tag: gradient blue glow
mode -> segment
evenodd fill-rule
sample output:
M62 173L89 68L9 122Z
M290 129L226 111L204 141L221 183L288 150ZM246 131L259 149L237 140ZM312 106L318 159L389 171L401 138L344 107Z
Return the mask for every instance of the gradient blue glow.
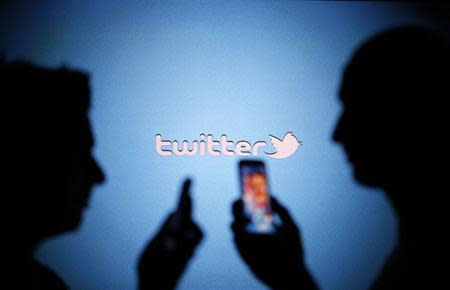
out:
M80 230L45 242L37 252L38 259L56 271L72 289L135 289L137 279L135 267L140 251L175 204L183 177L193 176L194 215L206 236L179 285L179 289L265 289L241 261L234 247L230 229L232 201L239 196L237 157L196 157L158 156L155 150L155 134L160 133L166 140L196 140L202 132L212 134L217 138L224 132L230 140L268 141L268 134L280 136L291 130L304 143L292 157L281 160L265 158L271 188L301 227L307 266L323 289L364 289L369 287L396 241L396 225L394 213L381 192L362 187L353 181L351 169L340 147L332 142L331 137L340 109L337 94L342 70L355 48L372 34L395 25L421 23L425 20L408 11L406 5L392 3L270 2L249 1L213 2L157 2L75 1L69 4L56 1L42 4L14 5L0 22L8 31L1 37L1 48L7 59L26 59L39 64L54 67L64 64L90 71L93 101L90 115L96 139L95 153L107 176L107 183L95 189Z

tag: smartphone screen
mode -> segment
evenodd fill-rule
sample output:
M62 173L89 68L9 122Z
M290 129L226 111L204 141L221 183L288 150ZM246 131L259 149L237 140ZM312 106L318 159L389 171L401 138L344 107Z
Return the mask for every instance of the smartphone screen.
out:
M273 217L270 205L270 200L268 182L265 167L263 161L245 160L239 161L239 169L241 185L242 197L245 213L251 221L247 226L246 230L251 233L269 234L275 232L275 228L273 222Z

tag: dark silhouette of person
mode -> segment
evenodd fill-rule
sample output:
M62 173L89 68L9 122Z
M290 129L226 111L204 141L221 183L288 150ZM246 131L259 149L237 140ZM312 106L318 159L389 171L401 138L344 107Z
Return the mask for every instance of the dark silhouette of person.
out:
M439 289L448 288L447 270L449 241L447 231L449 227L447 202L449 193L449 143L450 51L448 42L442 34L428 28L412 27L399 27L377 34L357 50L345 70L339 95L343 105L343 110L332 138L341 144L352 166L355 179L361 184L382 189L397 213L399 237L398 244L371 289ZM284 208L274 199L272 209L280 215L283 224L275 235L252 235L245 232L244 227L246 220L242 213L242 201L236 201L233 206L234 220L232 227L237 248L242 257L256 276L273 289L316 289L315 285L304 265L298 229Z
M104 174L91 153L94 142L88 117L90 101L89 76L84 72L66 69L49 69L22 62L6 62L0 59L0 92L2 103L2 140L4 173L2 177L1 213L2 235L0 244L2 252L2 289L7 286L11 289L67 289L66 285L54 272L37 262L33 256L36 246L42 241L49 237L78 228L82 219L83 209L88 205L91 189L105 180ZM202 237L202 232L191 218L190 180L186 180L183 186L178 207L169 216L155 237L144 250L138 264L139 289L173 289Z

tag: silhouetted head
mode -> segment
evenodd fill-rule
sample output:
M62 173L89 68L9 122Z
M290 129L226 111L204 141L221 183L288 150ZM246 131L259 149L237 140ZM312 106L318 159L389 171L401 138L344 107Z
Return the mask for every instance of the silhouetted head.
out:
M342 144L353 167L355 178L361 183L386 189L396 184L408 182L413 184L421 179L427 179L448 168L449 128L450 65L449 56L449 47L445 40L434 32L427 29L410 27L393 29L375 36L359 48L346 68L341 85L340 98L343 104L343 111L334 133L333 139Z
M5 145L3 165L7 172L2 193L2 218L10 232L36 241L53 234L74 229L79 225L83 208L87 205L91 188L104 179L103 173L91 154L93 139L87 114L90 96L88 76L81 72L64 69L54 70L39 68L28 63L0 63L0 89L2 101L2 124L4 128L2 141Z

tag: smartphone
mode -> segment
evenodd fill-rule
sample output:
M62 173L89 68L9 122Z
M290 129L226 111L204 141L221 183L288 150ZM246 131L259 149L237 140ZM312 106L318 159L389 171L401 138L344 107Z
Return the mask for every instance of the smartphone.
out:
M269 189L266 171L264 163L258 160L241 160L239 163L239 170L240 184L244 209L244 213L250 220L245 229L250 233L265 234L270 234L275 233L275 228L272 211L271 212Z

